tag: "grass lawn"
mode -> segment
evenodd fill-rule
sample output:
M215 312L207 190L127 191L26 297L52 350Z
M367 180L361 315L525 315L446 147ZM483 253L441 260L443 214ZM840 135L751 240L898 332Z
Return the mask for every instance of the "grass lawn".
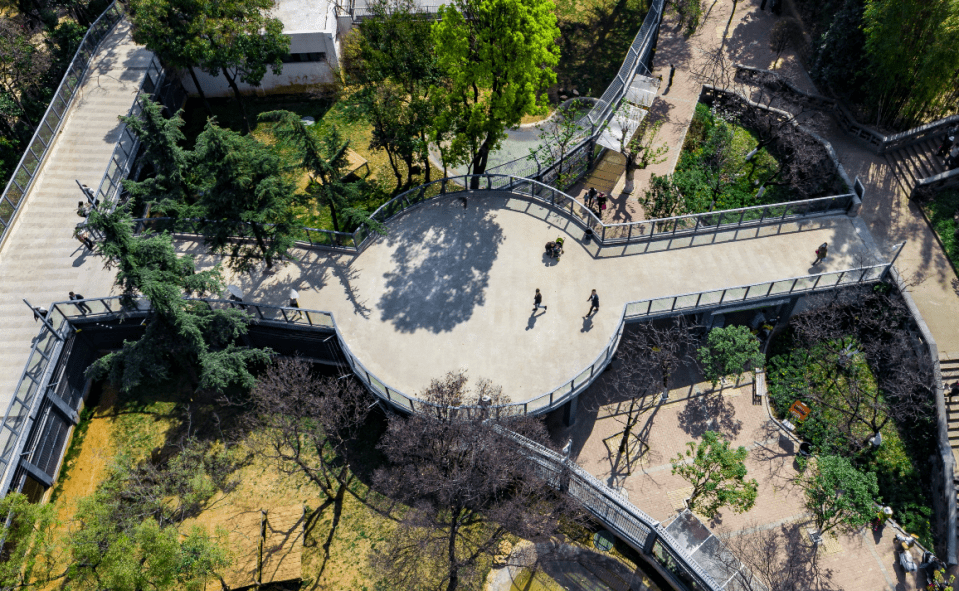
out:
M561 34L559 42L561 54L557 70L557 84L571 97L574 88L583 96L601 96L615 77L627 54L630 45L641 26L650 4L650 0L556 0L556 13Z
M940 192L932 201L921 205L932 223L934 229L945 248L945 252L954 267L959 268L959 237L956 233L957 225L954 217L959 209L959 190L949 190Z
M297 588L318 590L347 589L364 590L387 589L390 585L380 580L368 562L371 550L389 534L395 522L376 509L376 494L358 478L353 478L350 488L357 497L346 493L339 522L334 525L334 509L305 478L285 473L252 452L256 433L237 441L237 453L245 458L234 475L238 486L215 495L214 501L193 521L209 528L229 526L230 520L241 512L303 504L311 511L317 509L307 527L302 558L304 584ZM110 463L122 452L141 462L173 450L185 428L185 408L190 401L189 388L178 389L168 383L143 390L138 396L119 395L114 388L104 386L101 396L95 396L74 435L51 499L61 520L67 528L78 500L91 494L106 480ZM224 422L223 429L236 434L236 414L232 418L228 409L199 408L193 402L194 422L201 416L212 417L211 410L219 413ZM204 422L191 428L216 433Z
M934 542L930 520L933 514L927 475L933 472L928 459L934 448L935 424L931 421L909 421L900 425L894 417L881 428L882 444L877 450L868 449L856 451L850 439L861 442L872 436L868 426L859 422L853 424L848 435L839 427L848 421L847 415L835 409L816 405L807 395L814 390L833 402L834 406L842 407L846 402L840 393L850 387L849 372L858 374L857 386L874 393L878 386L869 365L861 353L854 356L846 369L838 367L836 356L821 344L808 351L790 348L788 334L777 339L767 370L770 399L779 418L786 418L789 406L797 399L809 404L812 412L806 419L798 424L796 434L812 443L816 453L850 456L857 469L876 474L882 502L895 510L893 518L909 532L917 535L926 548L933 548ZM847 336L848 344L855 348L855 341Z

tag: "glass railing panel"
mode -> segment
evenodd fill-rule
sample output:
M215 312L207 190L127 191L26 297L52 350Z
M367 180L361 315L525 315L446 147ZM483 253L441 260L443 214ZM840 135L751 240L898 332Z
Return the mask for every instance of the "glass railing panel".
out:
M23 158L22 165L30 175L34 175L39 166L39 159L38 155L28 149L25 153ZM43 155L42 146L39 155Z
M550 404L550 399L549 395L545 395L529 401L526 404L527 412L535 412L542 409L546 407Z
M31 404L35 395L38 390L38 384L28 379L24 379L21 383L16 395L14 406L16 406L16 404L27 405Z
M722 299L722 303L731 302L742 301L746 293L746 288L742 287L738 287L725 290Z
M9 457L11 454L16 440L11 430L4 428L0 428L0 451L0 460L5 464L9 461ZM0 464L0 473L1 475L4 467Z
M687 295L679 296L675 298L675 308L676 310L693 308L697 306L697 303L699 299L699 294L691 294Z
M23 190L17 184L11 183L4 197L9 201L10 206L14 207L19 204L23 194ZM12 213L12 207L9 213L5 219L5 222L9 220ZM0 208L1 213L7 204L2 204Z
M745 299L753 299L766 297L772 285L771 283L764 283L748 287Z
M383 396L387 396L386 391L384 384L373 375L369 373L370 384L377 392Z
M788 279L790 280L785 280L773 282L771 290L769 292L770 295L774 295L786 293L789 293L791 289L793 284L793 279Z
M669 311L673 308L674 298L672 297L668 297L664 298L660 298L650 301L649 313L652 314Z
M588 367L575 378L573 382L573 389L575 390L581 387L590 379L591 375L591 367Z

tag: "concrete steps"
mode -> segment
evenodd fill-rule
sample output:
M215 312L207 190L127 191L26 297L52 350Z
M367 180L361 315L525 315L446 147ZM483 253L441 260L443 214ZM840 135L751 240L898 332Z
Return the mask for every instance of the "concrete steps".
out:
M886 160L894 170L899 183L905 191L910 192L920 180L936 175L946 170L943 159L936 156L936 152L944 136L937 136L928 139L918 144L902 148L886 155Z

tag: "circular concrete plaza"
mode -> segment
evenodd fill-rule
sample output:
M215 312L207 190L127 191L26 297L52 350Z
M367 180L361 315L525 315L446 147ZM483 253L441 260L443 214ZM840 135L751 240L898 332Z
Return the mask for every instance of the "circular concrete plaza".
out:
M759 283L852 268L862 263L878 262L876 250L858 229L858 220L841 215L779 225L701 234L690 238L605 247L583 243L583 230L561 212L506 192L457 193L425 202L387 222L388 234L379 237L359 256L300 250L297 261L262 284L242 283L252 299L281 303L290 286L299 290L301 307L332 312L345 344L366 368L388 387L416 398L434 378L464 369L473 384L483 377L502 387L513 403L526 402L563 386L592 364L606 348L617 329L627 302ZM566 252L558 262L545 256L545 243L563 235ZM590 289L597 289L602 307L591 319L586 319ZM814 249L824 241L830 244L829 259L813 267ZM540 288L547 310L532 311L535 288Z
M427 202L390 221L387 231L352 262L350 286L363 307L346 313L333 311L344 342L367 369L392 388L414 397L446 372L465 370L472 383L483 377L502 387L512 402L524 402L562 386L594 361L607 345L619 324L623 302L621 296L608 301L609 294L590 271L593 258L581 243L582 231L562 216L525 200L486 193L463 199L463 194ZM565 238L565 253L558 262L545 255L545 244L559 236ZM589 308L588 296L594 287L601 297L601 310L590 319L583 319ZM546 310L533 311L533 297L539 287Z

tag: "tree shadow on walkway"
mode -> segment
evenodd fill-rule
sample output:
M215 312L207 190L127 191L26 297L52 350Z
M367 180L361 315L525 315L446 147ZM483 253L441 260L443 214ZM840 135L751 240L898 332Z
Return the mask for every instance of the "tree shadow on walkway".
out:
M450 331L471 318L475 308L485 304L485 291L489 281L489 274L504 238L502 229L494 219L492 209L475 200L463 208L461 200L444 199L418 208L414 215L408 215L391 224L390 233L381 239L390 247L397 246L392 256L392 269L385 274L385 291L380 300L381 320L392 323L397 331L408 333L423 329L436 333Z

